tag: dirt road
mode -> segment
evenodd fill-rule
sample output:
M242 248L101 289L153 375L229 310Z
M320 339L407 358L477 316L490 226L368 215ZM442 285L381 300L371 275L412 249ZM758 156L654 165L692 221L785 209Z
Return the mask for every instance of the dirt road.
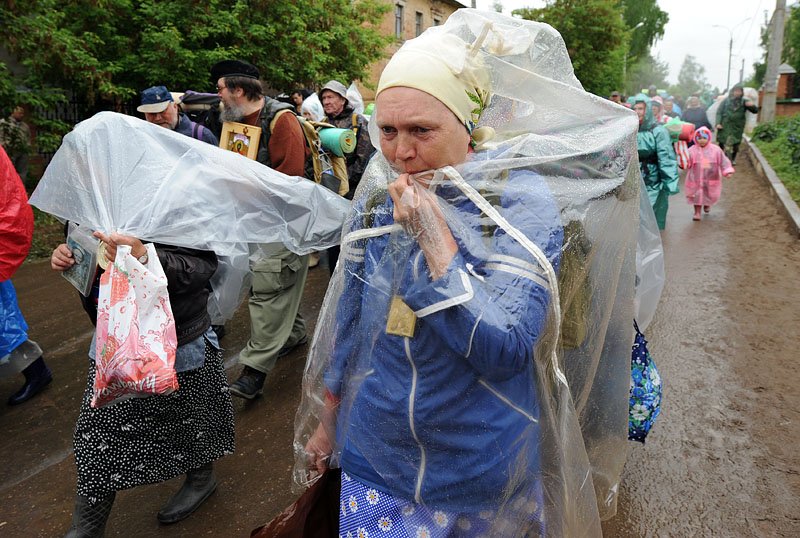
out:
M626 537L651 536L800 536L800 329L800 245L792 239L763 186L741 156L737 174L725 183L721 202L701 223L691 221L691 210L680 195L673 197L664 239L668 280L655 320L646 333L665 384L663 410L645 446L631 443L621 487L618 516L604 524L604 535ZM0 537L62 537L69 525L75 488L72 435L87 372L86 350L93 330L71 287L42 263L26 265L14 278L23 311L31 327L30 336L41 344L55 376L53 384L36 399L13 409L0 402L0 451ZM281 360L267 382L265 396L249 404L236 400L237 452L217 463L219 485L215 494L190 519L168 527L158 525L154 515L180 485L180 479L119 493L106 531L106 537L247 537L251 529L271 518L294 498L289 487L292 429L304 359L301 350ZM246 307L229 324L225 343L230 379L239 373L234 358L250 333ZM327 282L326 268L311 269L302 310L313 326ZM0 400L5 401L21 381L20 377L0 381Z
M745 155L738 157L737 174L724 182L721 200L701 222L691 221L692 210L681 194L671 198L666 229L662 234L666 261L667 283L655 318L646 335L664 381L664 401L661 414L645 446L631 443L620 490L618 515L604 525L605 535L618 537L757 536L800 536L800 308L800 244L790 234L785 220L776 210L765 185L757 179Z

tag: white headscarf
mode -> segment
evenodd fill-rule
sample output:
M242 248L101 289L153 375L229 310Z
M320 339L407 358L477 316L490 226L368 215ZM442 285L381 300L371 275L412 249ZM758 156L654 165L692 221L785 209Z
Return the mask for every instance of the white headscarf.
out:
M320 101L316 93L313 93L303 101L301 108L301 113L308 112L311 116L312 121L322 121L325 115Z
M376 97L385 89L393 87L410 87L432 95L450 109L472 136L475 143L479 144L492 138L494 131L488 127L477 128L483 111L489 106L491 98L489 73L479 53L491 25L487 24L481 36L471 45L455 35L441 32L426 32L422 35L405 43L391 59L382 73L378 86Z

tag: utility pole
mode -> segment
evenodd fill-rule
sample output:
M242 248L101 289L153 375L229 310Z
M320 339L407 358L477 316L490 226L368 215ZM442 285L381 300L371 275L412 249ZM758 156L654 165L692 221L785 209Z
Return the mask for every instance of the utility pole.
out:
M739 83L743 83L743 77L745 62L745 58L742 58L742 64L740 72Z
M777 0L775 13L773 14L772 23L769 40L769 45L764 86L764 102L762 103L761 122L768 122L773 121L775 116L777 89L778 83L778 68L780 64L782 54L785 17L785 0Z
M733 35L734 31L742 24L746 22L753 17L748 17L739 23L732 29L726 26L722 25L712 25L712 28L721 28L726 29L729 33L730 40L729 43L729 53L728 70L726 88L726 92L730 91L730 77L732 57Z
M727 80L726 91L730 92L730 76L732 56L732 50L733 40L732 31L731 34L729 44L729 60L728 65Z

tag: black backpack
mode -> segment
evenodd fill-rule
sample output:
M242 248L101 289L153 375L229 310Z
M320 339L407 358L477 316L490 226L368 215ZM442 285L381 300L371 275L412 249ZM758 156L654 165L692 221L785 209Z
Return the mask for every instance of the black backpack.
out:
M219 140L222 129L222 123L220 120L220 106L221 98L216 94L196 92L188 89L183 95L178 105L180 110L189 117L192 122L199 125L193 125L193 138L202 139L202 127L208 128Z

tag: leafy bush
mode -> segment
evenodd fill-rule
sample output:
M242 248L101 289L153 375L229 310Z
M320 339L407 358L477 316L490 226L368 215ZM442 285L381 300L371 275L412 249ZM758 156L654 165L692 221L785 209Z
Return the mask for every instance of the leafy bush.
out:
M26 261L35 261L50 258L52 252L59 244L64 242L64 225L55 217L41 211L34 207L34 230L31 248Z
M752 139L756 144L789 191L795 201L800 203L800 114L792 117L781 117L770 123L758 125L753 131Z

